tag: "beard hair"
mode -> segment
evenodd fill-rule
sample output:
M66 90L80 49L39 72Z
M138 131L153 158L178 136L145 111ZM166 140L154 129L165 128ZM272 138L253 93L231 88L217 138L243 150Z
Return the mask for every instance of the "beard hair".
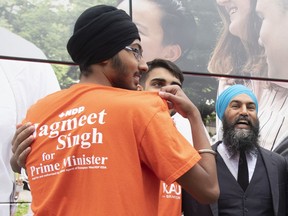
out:
M111 58L111 67L115 70L117 74L117 78L115 78L112 80L110 80L111 83L113 87L125 89L132 90L137 90L137 87L136 87L132 89L125 81L125 77L127 74L127 68L125 64L121 59L119 56L119 54L117 54Z
M224 115L223 120L223 141L229 152L233 155L240 151L244 150L246 152L254 153L256 154L257 149L259 146L259 122L258 117L255 122L256 123L253 123L249 120L247 116L243 116L241 115L234 121L236 122L228 122L228 121ZM244 118L249 124L251 128L252 129L241 129L235 128L239 120L243 120Z

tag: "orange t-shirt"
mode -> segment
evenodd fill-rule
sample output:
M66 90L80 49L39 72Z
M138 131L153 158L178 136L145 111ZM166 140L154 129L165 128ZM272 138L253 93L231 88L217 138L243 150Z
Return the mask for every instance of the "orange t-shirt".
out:
M160 179L168 184L172 183L186 172L200 160L200 156L197 152L175 128L167 110L167 106L156 93L133 91L92 84L76 84L70 88L50 95L39 101L29 109L25 120L36 124L35 141L32 145L32 150L27 159L26 165L32 196L32 209L35 215L60 215L78 215L157 215L158 207Z

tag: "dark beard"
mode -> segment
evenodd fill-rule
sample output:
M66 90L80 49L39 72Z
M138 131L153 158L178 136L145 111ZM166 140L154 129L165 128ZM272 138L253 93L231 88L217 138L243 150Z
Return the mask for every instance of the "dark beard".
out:
M256 153L256 148L260 147L259 146L259 120L257 119L254 125L250 120L249 120L247 116L241 116L237 118L235 122L229 123L225 117L224 115L222 123L223 123L223 141L229 152L233 155L242 150L246 151L244 152L249 152ZM250 130L244 129L236 129L235 126L239 120L243 120L244 118L249 124L251 128Z
M126 82L127 68L123 61L120 58L118 54L116 54L116 55L112 57L112 61L111 65L114 70L117 71L117 78L116 78L110 81L113 87L125 89L132 90L137 90L137 88L136 87L132 89Z

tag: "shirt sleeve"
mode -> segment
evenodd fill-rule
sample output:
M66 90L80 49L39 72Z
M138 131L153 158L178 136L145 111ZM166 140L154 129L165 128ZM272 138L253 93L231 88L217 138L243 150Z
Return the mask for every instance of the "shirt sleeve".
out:
M193 147L178 131L169 115L166 111L160 112L159 111L152 118L147 127L144 135L141 142L141 147L140 156L143 161L149 168L153 170L156 176L160 179L164 181L168 184L172 183L185 173L197 163L201 158L197 151Z

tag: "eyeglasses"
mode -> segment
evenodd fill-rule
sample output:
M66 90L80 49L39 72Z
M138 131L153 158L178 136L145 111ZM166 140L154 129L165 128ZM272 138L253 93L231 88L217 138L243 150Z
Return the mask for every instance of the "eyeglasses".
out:
M129 46L126 46L124 49L128 51L131 51L134 55L138 62L139 61L142 59L142 49L138 48L134 48Z

